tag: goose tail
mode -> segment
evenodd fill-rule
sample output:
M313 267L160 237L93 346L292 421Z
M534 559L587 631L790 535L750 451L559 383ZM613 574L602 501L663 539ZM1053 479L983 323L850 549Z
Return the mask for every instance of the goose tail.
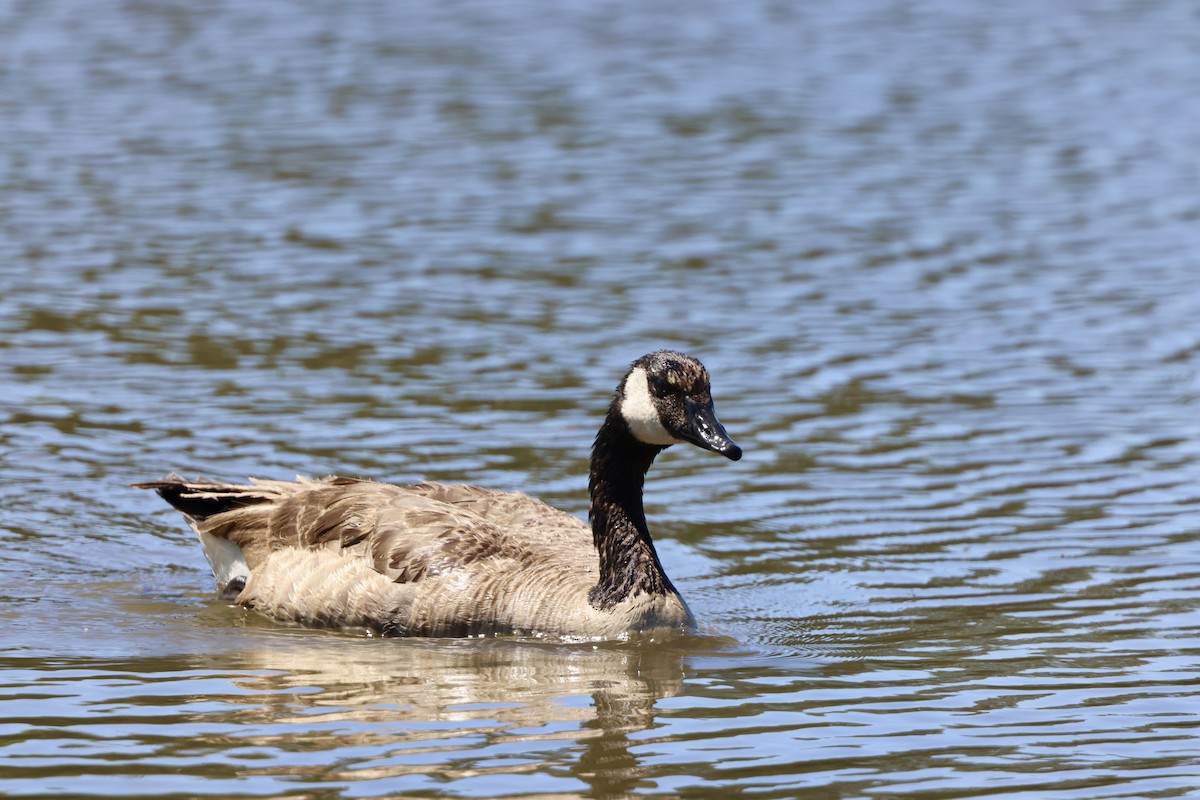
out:
M163 479L132 484L132 488L151 489L184 515L187 522L199 539L217 584L221 599L233 601L240 595L250 575L250 570L241 547L233 541L202 531L198 523L220 513L262 502L270 502L273 498L260 494L247 493L252 487L219 483L200 478L195 481L187 481L174 472Z

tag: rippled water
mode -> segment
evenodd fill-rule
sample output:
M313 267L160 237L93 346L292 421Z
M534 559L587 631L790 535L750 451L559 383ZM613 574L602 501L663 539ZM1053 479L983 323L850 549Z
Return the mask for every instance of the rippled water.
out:
M1135 798L1200 796L1200 103L1200 16L1192 3L683 3L535 4L130 3L88 9L58 0L0 6L0 794L85 797L656 796ZM615 382L632 358L659 345L688 350L709 365L721 418L748 453L737 465L694 450L664 454L649 477L647 507L665 565L706 630L692 640L579 645L521 641L402 641L278 627L215 599L202 554L176 514L125 484L172 471L229 478L338 473L404 481L425 477L522 489L583 515L586 451Z

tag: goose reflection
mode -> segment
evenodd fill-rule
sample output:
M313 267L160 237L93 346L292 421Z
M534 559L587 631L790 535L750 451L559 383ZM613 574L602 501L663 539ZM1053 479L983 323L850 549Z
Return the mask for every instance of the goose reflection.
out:
M665 642L646 637L619 643L568 644L509 639L372 641L310 631L283 630L255 639L258 648L240 655L241 667L259 673L234 681L247 692L243 718L269 723L270 731L246 743L291 750L355 751L365 754L351 761L341 758L326 768L307 763L295 770L307 780L384 781L424 775L456 780L477 776L532 773L563 762L562 749L579 749L570 774L592 788L591 796L616 796L632 791L645 777L645 769L631 750L630 737L653 726L659 700L678 694L688 673L688 658L725 646L721 640L697 636Z

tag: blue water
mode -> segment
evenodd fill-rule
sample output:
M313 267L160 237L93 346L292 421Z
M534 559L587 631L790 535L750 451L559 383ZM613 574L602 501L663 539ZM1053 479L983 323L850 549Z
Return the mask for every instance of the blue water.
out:
M0 779L7 797L620 797L1025 798L1045 800L1200 796L1200 489L1200 193L1199 17L1191 3L621 3L596 6L264 2L246 6L144 3L86 9L54 0L0 8ZM515 640L403 641L281 627L217 600L201 551L176 514L128 484L174 471L232 479L337 473L400 481L430 478L527 491L579 516L586 513L586 452L617 380L633 357L663 345L689 351L708 366L721 419L747 453L736 465L693 451L665 453L647 481L647 512L665 567L703 625L697 638L584 645Z

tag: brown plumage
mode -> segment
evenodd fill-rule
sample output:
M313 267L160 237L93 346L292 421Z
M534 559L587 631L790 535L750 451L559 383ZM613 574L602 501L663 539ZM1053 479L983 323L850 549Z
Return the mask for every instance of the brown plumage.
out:
M223 594L274 619L316 626L369 629L388 635L455 636L514 633L610 639L637 630L690 628L694 620L660 565L641 509L643 476L659 452L671 444L686 441L736 459L742 454L715 418L706 371L700 363L680 353L659 350L636 361L621 382L593 447L590 478L591 526L522 493L503 493L473 486L427 483L405 486L337 477L228 484L204 480L188 481L176 475L134 486L153 489L182 513L201 540Z

